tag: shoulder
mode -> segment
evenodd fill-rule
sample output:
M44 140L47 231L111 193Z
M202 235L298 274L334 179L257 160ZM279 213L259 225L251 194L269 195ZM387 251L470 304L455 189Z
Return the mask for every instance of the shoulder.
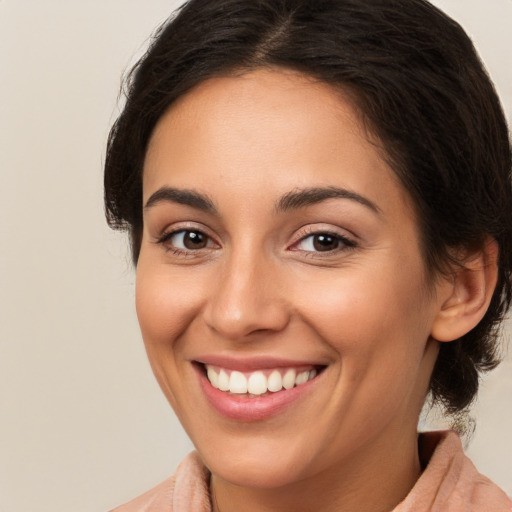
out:
M152 489L131 501L112 510L111 512L184 512L192 510L199 512L211 512L211 506L209 492L209 482L210 476L209 472L200 459L196 452L191 452L181 463L174 474Z

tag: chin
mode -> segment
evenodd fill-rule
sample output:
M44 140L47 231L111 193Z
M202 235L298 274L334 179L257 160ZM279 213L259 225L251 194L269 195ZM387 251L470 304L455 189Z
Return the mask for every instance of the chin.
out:
M237 456L216 456L212 458L212 465L207 459L203 459L206 465L215 476L233 485L246 488L269 489L274 489L283 487L296 482L302 479L301 470L304 466L302 461L287 461L282 459L279 455L275 455L271 459L258 457L251 458L250 454L244 453Z
M289 486L302 481L322 472L334 462L329 446L317 443L311 433L303 436L298 432L279 432L278 425L270 432L241 432L237 429L226 432L219 438L197 439L196 447L203 461L214 476L238 487L270 490Z

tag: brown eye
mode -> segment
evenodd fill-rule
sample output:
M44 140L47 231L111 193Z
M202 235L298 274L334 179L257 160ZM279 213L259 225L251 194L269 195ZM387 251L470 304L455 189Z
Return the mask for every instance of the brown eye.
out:
M320 234L312 236L313 240L312 239L313 246L316 251L330 251L334 250L338 248L340 242L339 238L332 235L326 234Z
M325 252L335 252L354 247L356 244L349 239L339 234L326 232L319 232L317 233L313 233L303 238L294 246L294 250L298 250L306 252L316 253Z
M183 244L186 249L194 250L195 249L201 249L206 247L208 239L203 233L196 231L185 231L183 238Z
M189 251L199 250L212 246L211 241L209 237L201 231L187 230L179 230L166 235L158 242L167 245L175 249Z

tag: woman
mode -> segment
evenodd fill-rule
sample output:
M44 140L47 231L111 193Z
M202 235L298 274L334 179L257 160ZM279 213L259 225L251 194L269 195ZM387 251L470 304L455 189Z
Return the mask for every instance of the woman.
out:
M428 394L454 416L466 410L477 393L479 373L496 367L498 327L511 301L512 225L511 154L506 124L496 95L467 36L459 26L424 0L191 0L161 29L130 77L126 104L110 135L105 170L106 206L110 225L130 231L137 274L137 311L148 356L159 384L196 447L171 479L117 511L345 510L350 511L509 511L512 503L498 487L478 473L462 452L456 433L417 434L418 416Z

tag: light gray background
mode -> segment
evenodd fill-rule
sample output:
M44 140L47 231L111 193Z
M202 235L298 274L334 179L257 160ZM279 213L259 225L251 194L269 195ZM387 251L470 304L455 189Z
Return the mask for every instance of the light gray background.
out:
M120 75L142 50L149 34L180 2L127 0L0 0L0 439L0 512L104 511L139 494L168 476L191 446L153 380L140 339L133 306L134 278L124 237L108 231L103 218L102 193L102 165L107 132L115 117ZM479 468L512 493L512 363L511 358L483 385L481 405L474 408L479 427L469 451ZM512 0L440 0L435 2L461 22L473 37L496 83L510 120L512 109L512 66L508 55L512 46Z

